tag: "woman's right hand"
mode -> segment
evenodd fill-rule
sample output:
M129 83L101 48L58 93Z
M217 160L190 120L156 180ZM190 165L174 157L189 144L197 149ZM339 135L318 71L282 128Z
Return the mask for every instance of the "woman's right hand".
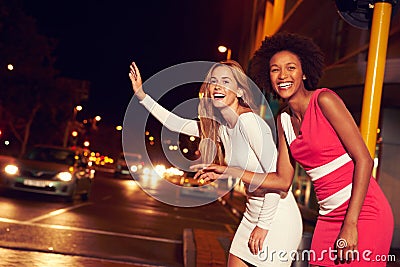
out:
M130 69L129 76L131 80L132 84L133 90L135 94L140 101L144 99L146 95L142 87L142 81L141 76L139 70L136 65L135 62L132 62L130 66Z

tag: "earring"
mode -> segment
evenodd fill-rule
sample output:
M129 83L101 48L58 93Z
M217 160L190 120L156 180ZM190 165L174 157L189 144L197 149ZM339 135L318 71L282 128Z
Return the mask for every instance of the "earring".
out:
M302 78L304 80L306 80L306 76L304 74Z
M243 95L243 91L240 87L239 89L238 87L237 98L241 98Z

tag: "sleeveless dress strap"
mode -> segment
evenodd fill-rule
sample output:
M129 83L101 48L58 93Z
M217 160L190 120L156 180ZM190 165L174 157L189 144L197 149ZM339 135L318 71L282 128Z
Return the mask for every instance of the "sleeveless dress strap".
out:
M291 142L296 139L296 135L293 129L292 122L291 124L291 119L289 114L285 112L282 112L280 116L281 120L281 124L285 134L286 139L290 147Z

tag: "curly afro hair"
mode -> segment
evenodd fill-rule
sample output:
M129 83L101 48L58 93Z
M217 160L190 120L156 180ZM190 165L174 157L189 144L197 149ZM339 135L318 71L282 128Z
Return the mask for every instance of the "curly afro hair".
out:
M249 75L256 84L267 92L273 93L271 86L270 77L269 75L270 69L269 63L271 58L278 52L283 51L289 51L297 55L301 63L303 72L307 78L304 82L306 90L315 90L322 75L324 66L324 55L318 46L310 38L296 34L284 32L281 33L278 33L270 37L266 37L261 46L255 53L249 65Z

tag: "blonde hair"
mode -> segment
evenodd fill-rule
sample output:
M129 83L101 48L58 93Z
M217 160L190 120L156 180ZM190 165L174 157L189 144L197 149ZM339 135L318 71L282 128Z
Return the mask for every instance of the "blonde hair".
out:
M226 60L215 64L211 67L199 91L200 102L198 107L198 111L200 119L200 133L201 141L199 147L203 163L207 163L226 164L224 160L224 149L218 139L219 129L223 119L218 109L216 109L212 103L209 87L212 73L217 67L224 66L229 67L232 72L235 79L238 84L238 87L243 91L243 95L239 99L239 105L251 109L253 112L257 110L249 84L249 79L240 64L233 60Z

